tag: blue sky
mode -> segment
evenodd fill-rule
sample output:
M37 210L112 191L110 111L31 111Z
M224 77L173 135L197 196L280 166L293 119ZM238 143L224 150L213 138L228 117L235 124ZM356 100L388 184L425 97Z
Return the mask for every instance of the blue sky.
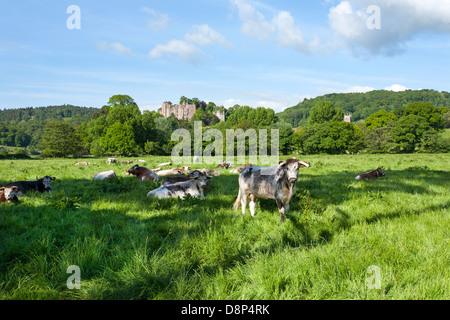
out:
M0 109L69 104L90 107L102 107L114 94L129 94L143 110L156 110L165 101L178 102L181 96L194 97L228 107L235 104L270 107L279 112L305 99L332 92L364 92L376 89L402 90L409 89L431 89L449 92L450 59L450 0L369 0L269 1L237 0L147 1L141 0L117 1L43 1L22 0L18 1L3 1L0 6ZM79 28L71 29L66 26L77 22L75 12L66 10L72 5L79 7Z

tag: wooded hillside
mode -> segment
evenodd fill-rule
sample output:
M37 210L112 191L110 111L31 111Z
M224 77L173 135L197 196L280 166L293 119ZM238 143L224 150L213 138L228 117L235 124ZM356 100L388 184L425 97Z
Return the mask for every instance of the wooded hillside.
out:
M310 115L310 110L320 101L328 101L332 102L335 108L339 108L343 110L345 114L351 113L353 121L357 121L366 118L380 110L396 113L396 111L406 107L409 103L418 102L431 103L436 107L450 107L450 92L440 92L433 90L427 90L408 90L400 92L396 92L383 90L377 90L364 93L337 93L329 94L310 99L306 99L302 102L277 114L278 118L287 121L294 127L303 126L307 124L307 120Z
M95 108L80 107L71 105L63 105L59 106L38 107L36 108L31 107L27 108L11 109L0 110L0 122L19 121L17 122L30 120L45 121L51 119L64 120L70 123L83 122L91 118L93 114L99 111L99 109Z

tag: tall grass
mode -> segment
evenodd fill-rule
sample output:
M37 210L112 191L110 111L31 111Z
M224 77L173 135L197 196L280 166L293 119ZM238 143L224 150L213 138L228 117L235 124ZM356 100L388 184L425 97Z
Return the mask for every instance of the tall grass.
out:
M139 182L134 178L119 175L131 165L107 165L105 159L88 160L93 164L87 167L74 167L75 159L0 161L0 184L50 175L56 176L50 195L32 193L22 198L19 204L0 205L0 299L450 299L449 280L449 189L450 168L448 155L413 154L409 155L307 156L301 158L311 163L311 168L301 169L297 190L286 222L281 225L274 200L258 201L256 218L230 209L237 195L238 177L221 169L222 175L211 180L211 189L205 192L207 199L161 200L147 198L146 193L158 185L153 182ZM68 290L67 285L67 266L78 265L81 271L81 290ZM366 285L367 267L377 265L381 274L381 289L371 289ZM355 181L355 175L382 166L388 176L374 181ZM112 169L120 176L115 181L91 181L94 173ZM170 159L162 157L148 157L145 165L152 168Z

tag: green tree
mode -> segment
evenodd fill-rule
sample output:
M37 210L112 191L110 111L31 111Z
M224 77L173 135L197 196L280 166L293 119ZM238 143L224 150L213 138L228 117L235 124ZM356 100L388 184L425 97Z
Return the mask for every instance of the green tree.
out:
M44 134L41 141L41 148L44 149L44 154L48 156L55 157L66 157L70 155L73 155L78 152L81 148L81 143L78 136L75 132L75 129L70 125L64 122L54 121L47 124L44 129Z
M376 127L372 129L367 131L365 135L365 141L368 152L373 153L388 153L392 150L393 144L391 137L392 127L387 126L385 127Z
M445 139L442 135L435 131L425 131L421 139L419 151L421 152L438 153L446 153L450 151L450 139Z
M344 113L343 113L342 109L336 108L334 107L332 102L326 101L320 101L311 109L310 113L309 124L312 125L326 123L326 122L343 121L344 117Z
M446 129L450 128L450 111L447 112L443 114L443 115L445 126L445 128L448 128Z
M18 130L15 135L15 146L20 147L26 147L29 145L31 141L31 137L23 131L22 130Z
M404 112L404 116L415 115L423 117L428 123L430 127L436 130L441 130L445 128L445 123L442 112L439 108L435 107L430 103L416 102L410 104L406 107Z
M278 118L273 110L269 108L259 107L255 109L248 106L241 106L235 105L234 107L229 109L227 118L226 122L230 127L234 128L244 121L247 120L251 121L256 128L266 127L271 125L277 122Z
M79 138L81 144L87 153L90 153L91 144L93 140L93 139L89 134L89 128L87 123L83 123L77 127L75 131L76 131L76 133Z
M308 127L302 127L296 129L292 136L292 144L295 148L298 154L299 153L303 153L304 151L304 143L311 133L311 130L308 130Z
M107 117L109 125L119 122L123 124L127 123L141 116L140 109L131 97L126 95L116 95L111 97L107 105L111 107Z
M355 125L350 123L335 121L309 127L303 132L301 136L304 140L301 142L303 146L303 152L309 154L318 154L322 153L333 154L356 153L364 148L364 138L359 128Z
M134 135L133 128L129 125L118 123L116 123L108 128L106 135L102 138L103 142L106 152L112 153L117 155L130 156L136 154L138 151L138 147L134 139Z
M270 126L268 132L271 132L271 129L277 129L279 134L279 148L280 154L286 155L291 153L293 149L292 137L294 132L292 127L290 123L284 121L280 121Z
M398 119L396 115L385 110L380 110L375 113L371 115L365 120L366 128L370 130L371 129L379 128L387 126L390 123L394 122Z
M88 126L87 131L89 135L93 140L97 140L105 135L109 125L108 126L107 116L101 116L88 122Z
M117 106L130 106L137 107L137 105L134 100L130 96L126 95L113 95L109 100L107 105L112 108L113 108Z
M159 147L157 143L153 141L147 141L144 146L144 152L149 155L159 154Z
M105 144L104 143L104 139L100 138L95 140L90 144L90 153L96 157L99 157L104 155L107 153Z
M429 123L424 117L417 115L412 114L410 115L404 116L397 121L393 127L391 136L394 144L394 151L402 153L411 153L415 151L418 145L422 138L424 132L430 129Z

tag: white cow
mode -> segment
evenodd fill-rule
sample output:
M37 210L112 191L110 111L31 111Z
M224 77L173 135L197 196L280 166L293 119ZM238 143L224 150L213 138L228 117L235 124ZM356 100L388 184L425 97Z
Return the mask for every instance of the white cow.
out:
M111 179L116 177L114 170L110 170L112 171L101 172L94 175L93 180L100 180Z
M148 192L147 197L155 197L161 199L173 197L180 197L182 200L188 193L193 197L200 197L201 199L205 199L203 190L209 188L208 179L211 179L206 175L201 175L193 178L187 181L164 185L152 191Z

